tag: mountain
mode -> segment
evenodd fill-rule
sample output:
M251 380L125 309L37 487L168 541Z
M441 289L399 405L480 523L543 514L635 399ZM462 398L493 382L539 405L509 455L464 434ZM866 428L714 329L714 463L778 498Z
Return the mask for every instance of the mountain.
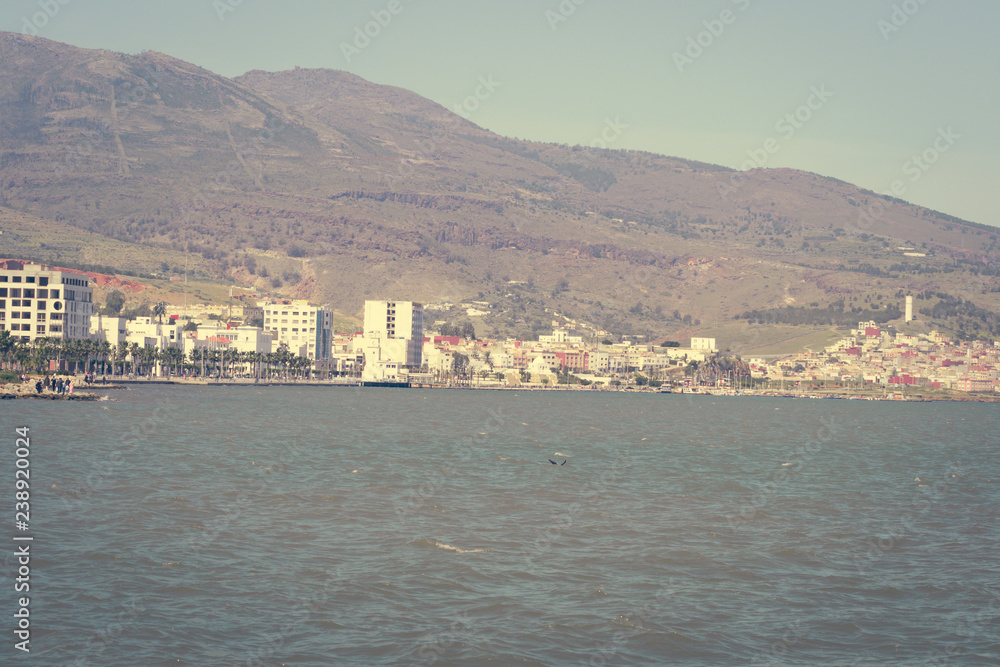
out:
M0 32L0 219L10 232L0 236L0 255L84 261L85 251L27 240L40 221L74 239L86 232L116 247L101 263L143 273L174 274L193 264L201 274L281 294L330 303L345 313L358 314L366 298L412 299L434 304L476 300L490 305L479 331L523 335L549 327L556 314L608 331L674 337L724 330L740 314L789 306L866 318L899 303L901 293L940 294L970 302L987 312L1000 310L997 286L1000 230L947 216L822 176L788 169L759 169L746 172L646 152L536 143L498 136L411 92L332 70L251 71L232 80L160 53L128 54L82 49L36 37ZM986 316L941 322L984 334L1000 324ZM605 138L627 130L609 118ZM457 311L441 310L443 320L460 317ZM746 326L730 337L737 348Z

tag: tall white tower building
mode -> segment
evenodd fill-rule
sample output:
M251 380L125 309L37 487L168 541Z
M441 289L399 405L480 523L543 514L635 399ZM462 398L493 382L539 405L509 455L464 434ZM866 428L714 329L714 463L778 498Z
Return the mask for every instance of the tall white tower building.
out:
M419 367L422 363L423 329L423 313L422 304L403 301L366 301L364 319L364 339L362 344L365 356L365 379L376 380L393 379L400 368L407 367Z
M905 322L911 322L913 319L913 296L905 296Z

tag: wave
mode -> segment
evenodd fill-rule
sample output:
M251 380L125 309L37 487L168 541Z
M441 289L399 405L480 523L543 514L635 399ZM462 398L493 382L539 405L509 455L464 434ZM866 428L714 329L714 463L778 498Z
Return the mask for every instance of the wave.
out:
M465 549L458 547L456 547L435 539L422 538L416 542L425 546L429 546L459 553L480 553L491 552L491 549Z

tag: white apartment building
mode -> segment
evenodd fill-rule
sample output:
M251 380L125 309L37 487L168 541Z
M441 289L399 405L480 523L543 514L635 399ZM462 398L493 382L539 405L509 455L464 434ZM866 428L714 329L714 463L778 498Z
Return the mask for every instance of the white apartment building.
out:
M121 342L125 341L127 336L127 318L118 316L105 316L98 312L92 316L90 328L90 337L94 340L101 342L108 342L111 346L116 346Z
M93 313L93 289L86 274L52 269L44 265L20 260L8 260L0 264L0 330L10 331L10 336L27 341L49 337L64 339L88 339L90 335L91 317Z
M126 340L129 344L136 343L141 347L161 350L169 348L183 349L184 345L182 339L182 326L178 324L162 323L151 317L139 317L126 322Z
M423 307L419 303L399 301L365 301L364 327L365 349L376 347L381 349L380 359L397 362L405 366L418 367L422 365L423 325Z
M365 359L362 378L367 381L398 380L403 368L414 368L422 366L423 330L423 307L419 303L400 301L365 301L363 339L359 342Z
M556 327L551 335L539 335L537 340L541 343L579 345L583 343L583 337L576 334L571 334L569 330L565 328L560 328Z
M715 353L717 351L716 340L715 338L707 338L691 337L690 349L695 350L702 350Z
M332 325L332 313L328 307L312 305L303 300L296 300L289 303L270 303L263 306L264 316L263 331L270 332L274 340L274 350L284 342L291 352L300 356L315 360L329 358L331 349Z
M210 325L199 325L193 336L185 337L184 344L186 352L196 349L219 349L234 350L245 353L254 353L267 354L273 352L274 342L271 334L256 327L244 326L229 328L223 323L218 321Z

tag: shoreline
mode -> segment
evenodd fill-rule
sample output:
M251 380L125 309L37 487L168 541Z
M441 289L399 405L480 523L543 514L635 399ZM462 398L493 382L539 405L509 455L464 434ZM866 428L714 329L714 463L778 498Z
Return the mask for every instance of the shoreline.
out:
M1000 395L971 394L965 395L937 395L915 394L907 395L866 392L841 392L828 390L805 393L782 392L771 389L755 391L732 392L728 391L684 392L663 392L655 389L637 388L599 388L571 385L541 386L529 385L507 386L492 385L480 386L432 384L423 384L399 388L474 391L523 391L603 393L603 392L695 396L719 398L744 397L826 400L846 400L912 402L1000 403ZM36 392L33 383L7 383L0 386L0 400L32 399L39 400L109 400L107 395L92 392L113 391L126 391L135 386L164 385L174 386L255 388L282 387L363 388L360 380L275 380L257 381L242 379L229 380L164 378L148 379L116 378L106 383L78 384L79 389L72 394L57 394L51 390L45 390L40 394Z

